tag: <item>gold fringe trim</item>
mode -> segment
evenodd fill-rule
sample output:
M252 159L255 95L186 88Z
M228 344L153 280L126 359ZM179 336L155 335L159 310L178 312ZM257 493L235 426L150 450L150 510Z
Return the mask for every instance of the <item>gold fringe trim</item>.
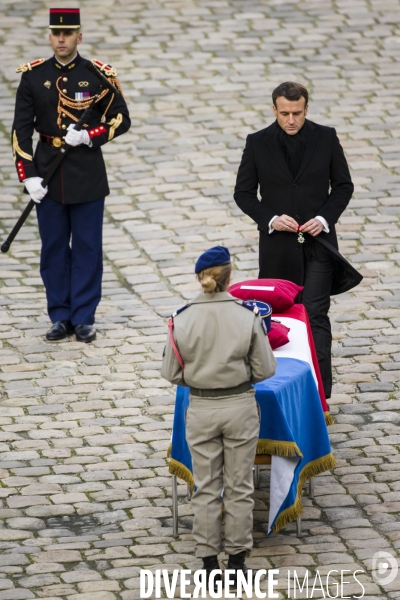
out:
M333 425L335 422L333 418L330 414L329 412L324 412L325 420L327 426Z
M278 517L273 528L273 532L277 533L282 528L289 523L297 519L302 514L303 508L301 500L302 490L303 486L310 478L328 470L335 468L336 462L334 456L330 453L311 462L304 466L300 474L298 484L296 499L293 505L284 510Z
M174 459L170 459L169 470L170 474L174 475L183 480L190 486L192 493L194 489L194 481L193 476L190 470L186 466L179 462Z
M172 447L172 443L170 443L167 449L167 458L170 458L171 457Z
M260 439L257 444L257 449L256 454L268 454L278 456L293 457L297 456L299 457L303 457L303 455L295 442L289 442L276 440L264 439Z

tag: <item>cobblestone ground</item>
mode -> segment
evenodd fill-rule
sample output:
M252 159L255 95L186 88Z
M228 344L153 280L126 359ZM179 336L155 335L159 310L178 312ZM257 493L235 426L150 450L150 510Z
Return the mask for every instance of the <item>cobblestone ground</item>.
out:
M282 80L295 79L307 84L311 92L310 119L336 127L351 165L356 193L338 228L342 252L365 274L360 287L333 300L335 386L331 406L337 424L329 428L339 467L316 479L316 500L304 499L303 538L297 539L293 525L266 539L268 500L265 471L262 489L256 492L255 546L248 564L254 568L280 568L280 597L287 598L286 570L326 574L331 569L364 569L365 598L400 598L400 577L383 589L369 576L373 552L383 549L395 556L400 546L400 392L398 386L400 370L400 197L399 42L400 0L303 0L295 5L284 0L169 0L140 1L80 0L85 31L81 53L116 65L133 118L131 131L105 148L112 190L105 218L104 296L98 311L98 339L89 346L72 341L49 344L42 337L49 326L39 268L40 243L33 215L8 254L0 256L1 284L0 348L2 398L0 402L0 600L21 600L40 597L74 600L131 600L139 597L139 568L198 568L193 552L190 505L185 498L186 486L180 485L180 539L172 538L171 484L166 457L174 405L174 389L159 377L159 366L166 333L164 316L194 294L197 287L192 274L194 257L211 245L221 243L230 247L236 265L235 281L257 274L257 233L253 223L238 210L232 199L232 189L246 134L271 123L270 92ZM10 230L26 201L14 171L9 136L19 63L50 55L46 40L47 9L51 2L0 1L1 68L0 155L2 237ZM348 586L343 595L361 594L360 586Z

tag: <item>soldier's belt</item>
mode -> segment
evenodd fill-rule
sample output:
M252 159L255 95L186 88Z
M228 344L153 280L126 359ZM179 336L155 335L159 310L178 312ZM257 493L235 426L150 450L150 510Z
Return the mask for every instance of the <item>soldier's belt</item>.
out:
M49 136L45 134L40 134L40 141L50 146L52 146L58 148L65 144L65 142L61 137L53 136Z
M247 392L247 391L251 390L252 387L249 381L247 381L235 387L228 388L206 389L202 389L194 388L190 387L190 394L194 396L203 397L212 397L231 396Z

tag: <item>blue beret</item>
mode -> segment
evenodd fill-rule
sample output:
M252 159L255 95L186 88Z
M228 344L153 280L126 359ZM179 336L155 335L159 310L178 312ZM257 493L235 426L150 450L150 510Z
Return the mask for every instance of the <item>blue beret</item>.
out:
M202 254L198 259L195 265L195 273L197 274L205 269L220 265L229 263L231 260L229 249L222 246L215 246Z

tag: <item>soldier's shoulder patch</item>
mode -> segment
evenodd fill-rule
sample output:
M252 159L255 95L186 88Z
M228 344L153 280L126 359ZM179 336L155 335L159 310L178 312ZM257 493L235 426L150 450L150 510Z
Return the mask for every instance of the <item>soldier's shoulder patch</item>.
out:
M16 70L17 73L21 72L22 73L29 71L38 66L39 66L45 62L45 58L41 58L36 60L29 63L24 63L20 64L18 68Z
M269 304L262 301L252 300L243 300L238 303L260 317L261 322L265 335L268 331L267 319L271 320L270 319L272 314L272 308Z
M238 304L251 311L258 315L259 313L259 311L258 306L251 301L247 301L246 300L242 301L238 301Z
M113 77L113 78L117 77L117 72L115 68L108 64L102 62L96 59L92 59L92 61L91 61L102 73L108 77Z

